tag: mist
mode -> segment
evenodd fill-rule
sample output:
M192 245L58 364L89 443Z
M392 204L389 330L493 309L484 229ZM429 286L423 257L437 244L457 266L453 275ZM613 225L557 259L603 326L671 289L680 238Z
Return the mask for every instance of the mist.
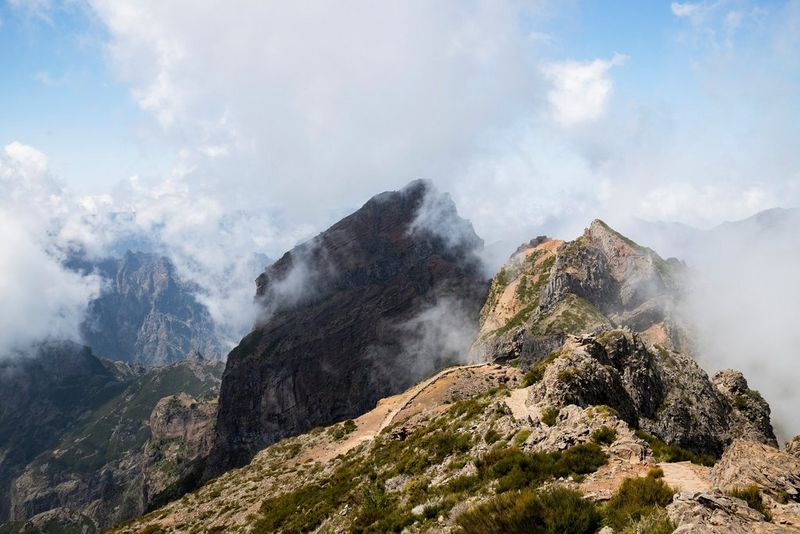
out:
M795 330L800 322L800 284L797 279L800 268L800 212L796 210L773 209L737 222L726 223L707 230L676 224L654 224L641 221L629 223L627 233L639 243L651 247L664 256L675 256L686 261L687 265L683 302L679 311L682 319L692 331L696 342L695 357L709 374L728 368L742 371L751 388L758 389L771 406L773 423L779 440L784 441L800 433L800 423L795 413L800 399L797 383L800 378L800 357Z

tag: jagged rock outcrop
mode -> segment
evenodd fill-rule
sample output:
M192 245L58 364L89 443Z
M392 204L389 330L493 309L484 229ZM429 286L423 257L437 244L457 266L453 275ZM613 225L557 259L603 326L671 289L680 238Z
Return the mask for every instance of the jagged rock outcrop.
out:
M793 455L770 446L738 438L727 449L712 471L712 479L715 485L724 490L731 490L756 484L768 495L778 502L785 502L789 500L800 502L800 459Z
M57 444L65 432L85 421L89 414L122 391L135 371L125 366L116 366L94 356L89 348L70 342L48 342L33 347L28 351L0 358L0 522L8 518L11 481L39 454Z
M558 347L566 334L576 334L618 326L626 326L641 334L648 342L678 349L686 343L685 334L671 312L681 289L676 275L684 266L676 259L663 260L654 251L638 245L613 230L601 221L595 220L580 238L570 242L537 238L519 249L493 279L489 297L482 311L480 336L473 349L485 358L504 360L520 359L520 366L525 368Z
M150 366L169 364L181 360L192 351L198 351L211 358L222 356L222 349L214 334L214 325L207 309L194 298L197 288L179 278L173 265L168 258L149 253L127 251L121 259L113 258L97 261L88 261L75 257L67 265L76 270L95 272L107 281L100 296L91 302L81 329L85 343L91 347L95 353L108 358Z
M719 373L713 382L691 357L659 346L647 348L639 335L627 330L610 330L597 335L571 336L560 350L554 353L545 368L541 380L531 389L530 402L556 406L574 404L579 406L606 405L616 410L624 420L651 433L667 443L673 443L702 454L720 455L727 444L743 435L772 446L777 445L769 419L769 408L757 392L750 390L741 375L730 371ZM737 395L747 397L747 407L737 406Z
M749 507L745 501L724 494L718 490L701 493L682 492L677 494L672 503L666 508L669 516L676 526L673 534L780 534L797 531L767 522L764 516L759 512Z
M216 443L212 463L216 470L245 463L260 449L284 437L365 412L381 398L404 389L461 356L477 330L478 314L488 287L473 253L483 245L468 222L459 217L450 198L434 191L428 182L416 181L400 191L379 194L355 212L310 241L295 248L269 267L257 280L257 296L265 311L259 325L229 355L221 389Z
M86 415L85 419L65 433L51 448L34 459L13 482L10 501L10 520L24 521L51 510L61 510L89 518L99 530L144 512L155 503L162 503L177 491L170 485L179 483L186 470L191 470L194 459L209 454L211 429L215 413L215 396L219 386L223 366L222 362L191 359L168 366L155 368L127 383L126 388Z
M785 451L788 453L800 458L800 436L795 436L792 440L788 441L785 445Z
M712 379L712 382L716 388L725 398L732 409L730 413L732 432L735 438L757 442L764 442L764 429L771 428L770 407L757 390L750 389L746 380L741 372L733 370L723 370L716 373ZM777 440L773 437L765 442L772 446L777 447Z

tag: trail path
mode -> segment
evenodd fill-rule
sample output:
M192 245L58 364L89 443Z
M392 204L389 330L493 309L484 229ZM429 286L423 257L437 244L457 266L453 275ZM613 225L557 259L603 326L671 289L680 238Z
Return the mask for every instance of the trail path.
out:
M693 464L687 461L683 462L669 463L659 463L658 465L664 472L664 480L667 484L680 491L697 492L702 492L712 490L712 485L709 480L709 474L710 468Z
M514 418L518 421L527 421L529 418L530 408L526 406L525 402L531 390L532 386L528 386L528 387L511 390L511 394L505 401L507 405L510 409Z
M362 443L371 440L384 429L395 423L406 419L425 410L441 407L446 410L448 398L459 379L469 378L469 385L474 385L494 374L508 374L503 367L490 363L481 363L447 368L419 383L403 393L382 399L378 403L375 408L354 420L357 428L342 441L332 444L324 444L306 451L296 459L299 463L311 460L325 463L340 455L345 454ZM512 395L517 391L513 390Z

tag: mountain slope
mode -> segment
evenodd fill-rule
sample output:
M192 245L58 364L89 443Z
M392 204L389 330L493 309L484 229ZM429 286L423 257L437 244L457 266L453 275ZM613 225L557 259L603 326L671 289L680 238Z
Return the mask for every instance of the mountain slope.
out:
M472 252L483 244L466 221L459 218L450 198L435 192L427 182L414 182L401 191L381 194L368 201L364 206L310 241L293 249L267 269L257 280L257 294L265 313L258 327L229 354L221 391L216 443L212 463L216 472L247 462L258 450L284 437L365 412L380 398L400 391L464 354L463 349L470 343L487 286ZM431 216L450 233L441 236L424 225Z
M671 313L681 290L676 274L684 267L675 259L663 260L656 253L629 240L597 219L577 240L566 242L541 237L520 248L493 279L489 296L482 311L480 336L473 349L486 358L511 360L521 358L520 364L524 369L562 344L565 335L618 326L627 326L644 336L649 343L658 343L667 347L684 348L686 334Z
M495 278L481 315L482 335L473 348L495 363L448 368L404 392L385 399L356 419L288 438L257 453L248 465L225 473L177 502L114 529L118 532L193 532L199 530L265 532L528 532L532 525L550 524L554 532L596 533L603 524L619 532L755 532L760 533L799 532L800 468L793 453L777 450L767 404L738 371L721 371L711 379L689 355L680 352L681 326L672 323L670 307L681 291L672 278L680 263L663 260L596 220L579 240L567 244L538 238L522 248ZM300 346L307 337L299 330L292 342Z
M152 369L130 381L123 390L95 409L85 421L68 430L54 447L38 456L13 483L10 518L15 521L24 521L49 510L62 509L81 514L100 529L145 512L153 502L164 502L170 485L179 480L197 457L208 453L217 393L223 368L223 362L191 359L176 364Z
M15 354L0 360L0 521L8 518L10 483L34 457L57 444L63 434L86 419L93 411L123 390L132 372L123 366L117 367L95 357L88 348L69 342L49 342L33 347L27 354Z
M108 282L100 296L91 302L81 329L84 341L97 354L113 359L151 366L172 363L183 358L193 350L212 358L221 356L221 349L214 335L214 326L207 309L194 298L195 288L178 277L174 267L168 259L154 254L127 251L122 258L110 258L98 261L89 261L74 257L68 264L72 269L97 272Z

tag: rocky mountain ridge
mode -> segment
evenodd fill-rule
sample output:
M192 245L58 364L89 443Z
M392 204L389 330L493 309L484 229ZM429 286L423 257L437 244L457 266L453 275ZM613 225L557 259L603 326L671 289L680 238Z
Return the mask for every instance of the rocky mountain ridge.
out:
M258 451L277 440L332 422L353 417L370 409L381 398L398 392L461 357L473 333L454 337L452 329L474 326L487 286L474 253L482 244L467 221L460 219L450 198L435 191L429 183L417 180L401 191L379 194L354 213L311 240L285 254L257 278L257 296L263 307L263 316L256 328L229 355L221 389L215 451L211 458L212 474L246 463ZM459 229L460 239L455 242L418 224L429 211L449 228Z
M663 260L652 251L632 242L596 220L578 240L568 243L539 238L520 248L494 279L480 317L480 331L471 353L496 363L450 368L400 394L383 400L357 419L282 440L258 453L247 466L226 473L173 504L119 528L118 532L137 532L144 528L169 532L189 532L201 528L258 532L297 531L518 532L544 521L547 508L559 512L546 518L551 532L627 532L800 532L800 497L795 486L800 472L792 447L779 451L769 418L769 406L738 371L726 370L709 377L686 351L688 334L670 312L681 291L675 273L684 267L675 260ZM542 508L534 503L547 499L551 504Z

